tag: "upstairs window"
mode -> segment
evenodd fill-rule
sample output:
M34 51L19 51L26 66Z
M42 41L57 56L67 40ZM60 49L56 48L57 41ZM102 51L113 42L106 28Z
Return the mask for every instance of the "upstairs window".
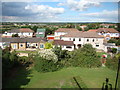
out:
M73 41L75 41L75 38L73 38Z
M23 44L19 45L22 47L23 47Z
M89 39L87 39L87 42L89 42Z
M93 38L93 43L95 41Z
M81 38L79 38L79 41L81 41Z

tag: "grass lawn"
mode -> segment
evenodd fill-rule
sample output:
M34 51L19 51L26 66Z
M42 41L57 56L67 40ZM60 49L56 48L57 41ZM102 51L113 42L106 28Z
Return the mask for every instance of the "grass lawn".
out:
M34 69L30 71L32 72L26 73L29 75L26 75L22 69L17 71L18 72L16 76L15 74L16 77L9 79L7 83L6 84L7 86L5 87L13 87L17 88L18 86L22 88L76 88L74 87L78 88L78 87L75 82L73 78L74 76L82 88L86 87L89 88L101 88L104 81L105 82L106 77L107 78L109 78L110 82L113 86L114 87L115 80L116 74L116 72L109 69L105 67L104 68L100 67L102 68L96 68L92 69L76 67L68 67L70 68L65 68L60 70L60 71L44 73L40 73L34 70ZM18 84L19 82L19 86Z

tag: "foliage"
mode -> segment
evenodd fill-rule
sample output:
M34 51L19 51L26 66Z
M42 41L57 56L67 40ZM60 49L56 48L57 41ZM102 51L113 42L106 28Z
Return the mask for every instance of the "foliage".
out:
M118 41L115 39L111 39L107 42L110 43L116 43Z
M19 37L18 34L12 34L12 37Z
M58 60L58 58L56 54L50 49L45 49L47 50L42 50L38 52L40 56L48 60L52 60L53 62L57 62Z
M90 68L95 67L99 67L101 65L100 60L97 55L95 49L91 46L93 45L87 44L85 44L85 46L84 44L82 48L72 52L72 54L70 60L69 60L73 66L87 67Z
M117 70L118 66L118 58L114 56L113 58L108 58L106 62L106 66L109 68L113 70Z
M41 72L52 72L57 70L58 68L57 69L57 64L52 61L53 60L48 60L39 56L36 56L35 59L35 66L34 67L36 71Z
M49 49L53 48L52 42L46 42L45 45L45 49Z
M116 48L112 48L112 51L111 51L114 55L117 51L117 49Z
M53 48L53 52L57 55L59 61L61 61L61 60L69 57L68 51L66 50L62 50L61 47L56 46Z
M116 43L117 46L120 46L120 38Z

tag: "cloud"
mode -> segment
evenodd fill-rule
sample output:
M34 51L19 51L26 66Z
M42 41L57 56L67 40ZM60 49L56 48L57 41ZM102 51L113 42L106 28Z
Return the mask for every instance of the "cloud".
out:
M97 20L108 21L113 22L114 21L115 22L116 21L117 23L118 19L118 11L116 10L111 11L105 10L102 11L102 12L88 13L83 13L79 15L82 17L88 17L92 20Z
M58 6L66 6L70 9L74 11L82 11L86 10L91 7L98 6L101 4L97 1L89 0L82 0L78 1L74 0L67 0L63 3L59 3Z
M64 13L64 8L57 8L46 5L38 5L34 3L21 2L17 3L19 2L3 2L2 5L2 11L3 21L22 21L20 20L24 21L22 20L27 21L32 21L30 20L36 21L34 20L39 21L37 20L42 21L48 21L46 20L50 21L57 18L57 16L63 13Z

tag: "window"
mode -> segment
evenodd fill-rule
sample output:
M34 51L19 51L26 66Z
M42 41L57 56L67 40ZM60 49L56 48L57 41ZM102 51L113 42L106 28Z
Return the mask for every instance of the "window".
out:
M93 41L94 43L94 38Z
M36 45L37 47L37 44Z
M23 47L23 44L19 45L22 47Z
M99 45L96 45L96 47L99 47Z
M79 38L79 41L81 41L81 38Z
M66 48L73 48L70 46L66 46Z
M42 44L41 43L40 48L44 48L44 45Z
M89 40L90 39L87 39L87 43Z
M75 41L75 38L73 38L73 41Z
M17 47L17 45L13 45L13 48L16 49Z

